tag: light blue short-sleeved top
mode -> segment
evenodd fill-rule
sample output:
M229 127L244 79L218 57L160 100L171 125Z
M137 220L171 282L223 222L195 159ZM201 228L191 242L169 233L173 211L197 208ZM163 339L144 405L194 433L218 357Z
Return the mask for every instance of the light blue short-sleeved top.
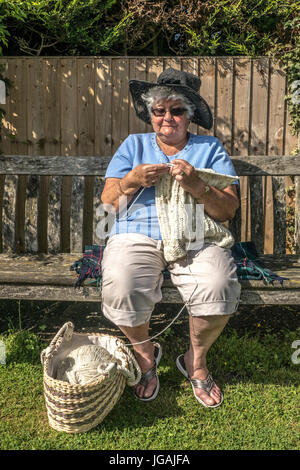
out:
M217 137L196 135L190 133L188 141L185 147L177 154L169 157L165 155L158 145L156 139L156 135L154 132L129 135L120 146L114 155L108 166L105 176L105 178L123 178L127 173L140 164L152 164L172 162L173 159L180 158L185 160L193 166L197 168L210 168L221 174L236 175L236 172L228 154ZM161 237L155 204L155 185L148 188L140 188L128 205L127 210L127 214L121 213L117 215L110 232L110 236L120 233L140 233L157 240L161 240ZM140 197L137 196L141 193Z

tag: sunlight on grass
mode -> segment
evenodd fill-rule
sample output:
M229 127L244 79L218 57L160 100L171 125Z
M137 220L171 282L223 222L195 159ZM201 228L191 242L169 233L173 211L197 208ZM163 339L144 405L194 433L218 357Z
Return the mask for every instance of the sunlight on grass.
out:
M153 402L145 404L134 398L132 391L128 386L115 407L100 425L87 433L79 434L67 434L54 431L49 426L43 395L42 366L36 362L14 362L0 366L0 413L1 449L114 449L133 450L137 449L176 450L219 449L299 449L299 367L291 362L291 344L299 332L290 332L280 336L270 334L253 336L244 335L239 337L235 331L229 329L215 343L209 355L209 366L222 390L225 398L222 407L212 410L202 407L195 399L188 381L180 374L175 365L175 359L179 350L184 350L185 340L177 338L176 345L170 337L162 338L164 353L159 369L161 388L158 398Z

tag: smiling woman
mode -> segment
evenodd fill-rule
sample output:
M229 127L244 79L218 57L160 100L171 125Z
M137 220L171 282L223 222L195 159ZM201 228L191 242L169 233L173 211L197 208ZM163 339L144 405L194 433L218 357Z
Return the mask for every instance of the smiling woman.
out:
M168 154L172 153L171 147L173 147L175 153L184 148L188 139L188 127L190 123L187 110L184 106L184 102L180 99L176 99L176 94L173 100L172 98L161 99L151 108L152 118L152 126L157 138L158 144L165 153Z
M116 212L116 219L105 250L102 265L103 282L102 287L102 312L121 329L133 345L136 357L142 371L142 379L135 388L135 394L138 399L148 401L155 399L160 387L157 368L162 355L161 345L150 342L149 333L150 318L155 305L162 298L161 287L163 280L163 271L167 268L187 307L190 318L190 348L186 353L178 356L176 363L183 375L190 380L196 399L205 407L217 407L223 402L223 395L206 368L206 354L225 326L230 316L236 312L240 294L235 265L228 246L224 248L217 240L206 239L197 251L186 248L185 255L167 262L162 230L158 188L163 180L172 193L173 184L176 192L179 188L195 203L204 204L205 216L211 218L217 224L232 218L239 204L236 190L235 171L230 158L216 137L191 134L188 130L190 121L209 130L212 125L212 116L208 105L199 94L200 80L198 76L168 68L158 78L157 83L131 80L129 84L137 117L152 125L153 133L130 135L117 150L107 169L105 186L101 198L106 210ZM212 169L222 175L232 175L230 184L222 190L207 184L199 177L199 169ZM171 200L167 200L168 206L172 211ZM185 216L179 209L179 217ZM187 230L192 231L192 223Z

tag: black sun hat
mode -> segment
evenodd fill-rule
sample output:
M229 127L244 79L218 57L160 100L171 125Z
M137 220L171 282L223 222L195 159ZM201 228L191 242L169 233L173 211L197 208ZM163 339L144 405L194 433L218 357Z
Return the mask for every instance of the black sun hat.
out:
M143 94L147 92L152 88L159 86L164 86L185 96L195 107L194 115L191 119L192 122L206 129L211 129L213 122L212 114L208 105L198 92L200 88L201 82L200 78L193 74L186 72L177 70L173 68L168 68L158 76L157 83L152 83L139 80L129 80L129 87L137 116L146 123L151 124L151 120L149 114L146 104L142 97Z

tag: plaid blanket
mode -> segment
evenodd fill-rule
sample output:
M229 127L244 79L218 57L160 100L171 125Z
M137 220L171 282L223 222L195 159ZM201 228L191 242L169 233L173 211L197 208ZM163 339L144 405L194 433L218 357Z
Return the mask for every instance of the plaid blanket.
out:
M106 245L94 245L90 246L86 246L82 257L74 263L69 269L77 272L78 277L74 285L75 288L82 286L82 285L86 279L92 279L91 283L96 282L97 288L101 287L102 283L102 268L101 263L103 256L103 252Z
M284 280L288 280L289 278L282 277L273 272L264 266L258 255L256 247L253 241L247 242L239 242L235 243L231 249L233 258L234 258L237 268L237 275L240 280L262 280L266 283L272 283L277 280L282 286Z
M250 279L257 280L262 280L268 284L277 281L282 285L284 280L288 280L289 279L280 276L263 266L256 249L255 243L251 241L249 242L236 242L231 249L233 257L237 267L237 275L240 280ZM103 256L105 245L92 245L90 246L86 246L82 257L73 264L70 269L76 272L78 276L74 286L75 288L82 286L85 280L90 279L92 280L88 283L96 283L98 289L102 284L102 274L101 263ZM164 278L171 278L167 269L163 272Z

